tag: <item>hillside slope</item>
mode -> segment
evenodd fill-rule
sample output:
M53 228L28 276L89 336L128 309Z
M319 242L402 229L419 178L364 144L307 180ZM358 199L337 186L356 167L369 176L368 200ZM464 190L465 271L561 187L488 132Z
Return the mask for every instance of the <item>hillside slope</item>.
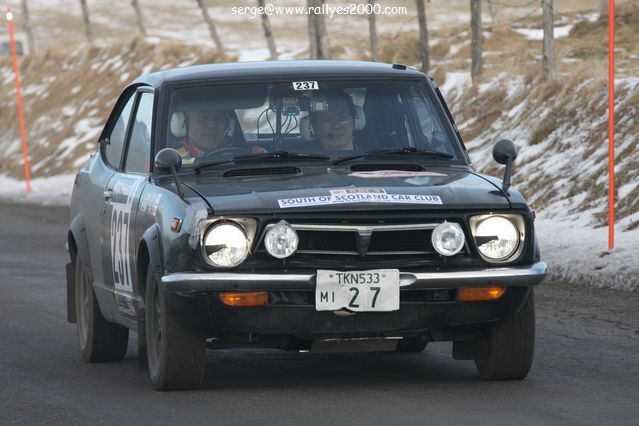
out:
M165 41L158 43L140 39L134 39L128 42L120 42L105 46L88 48L84 45L72 52L52 49L21 59L22 91L28 128L29 148L32 176L36 178L69 173L77 169L86 159L87 153L95 149L95 144L104 123L122 89L141 74L179 66L234 60L230 57L219 57L206 48ZM23 167L15 98L14 74L8 58L2 58L0 64L0 174L16 178L22 177Z

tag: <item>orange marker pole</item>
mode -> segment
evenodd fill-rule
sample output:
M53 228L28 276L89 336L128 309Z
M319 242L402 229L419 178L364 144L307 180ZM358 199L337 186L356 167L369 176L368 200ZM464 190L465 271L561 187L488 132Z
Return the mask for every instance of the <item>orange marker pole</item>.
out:
M22 147L24 162L24 171L27 193L31 193L30 170L30 165L28 157L27 139L26 130L20 84L19 71L15 42L13 20L13 14L11 8L7 8L6 13L6 18L10 35L10 39L12 59L15 77L17 103L21 137Z
M614 0L609 0L609 80L608 84L609 88L609 97L608 101L609 117L608 128L609 150L609 192L608 196L609 218L609 231L608 246L609 250L614 249L615 203L615 182L614 167L615 163L614 152L614 125L615 121L614 112L614 80L615 66L614 57L615 33L614 29L615 15L615 5Z

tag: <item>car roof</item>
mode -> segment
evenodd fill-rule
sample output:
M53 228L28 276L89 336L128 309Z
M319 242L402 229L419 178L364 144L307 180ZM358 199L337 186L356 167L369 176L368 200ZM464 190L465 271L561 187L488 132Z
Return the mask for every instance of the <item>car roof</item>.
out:
M157 87L167 84L176 84L207 80L228 80L273 79L321 77L367 78L423 78L425 74L404 65L357 61L321 60L300 60L298 61L265 61L222 63L200 65L176 68L144 75L138 78L133 84L145 84Z

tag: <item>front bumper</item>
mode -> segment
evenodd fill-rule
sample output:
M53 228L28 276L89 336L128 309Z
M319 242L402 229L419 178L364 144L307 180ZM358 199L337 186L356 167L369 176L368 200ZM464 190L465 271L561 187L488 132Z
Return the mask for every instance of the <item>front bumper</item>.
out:
M327 311L316 311L313 300L316 272L285 272L272 274L239 272L197 273L181 273L169 274L162 277L161 285L180 319L185 325L214 337L221 337L233 333L248 336L249 341L257 335L302 336L307 339L327 337L381 336L414 335L428 333L431 340L435 330L440 330L440 339L453 340L459 327L478 326L485 323L497 321L517 310L527 295L530 287L539 284L547 274L546 263L540 262L524 267L510 267L455 271L429 272L400 272L401 293L440 291L454 292L455 288L497 285L510 287L509 291L502 298L489 302L457 302L454 298L443 301L415 301L408 298L400 300L400 310L391 312L362 312L348 316L339 316ZM300 292L310 294L310 303L240 308L225 306L219 300L216 293L227 290L265 290L271 292Z
M181 293L232 290L315 290L316 272L301 273L297 272L273 274L246 272L216 272L212 273L190 272L170 274L163 276L161 281L167 293ZM547 275L547 265L543 262L537 262L532 265L519 267L499 267L479 269L433 272L400 272L400 287L414 289L437 289L490 286L494 285L510 287L522 287L538 285Z

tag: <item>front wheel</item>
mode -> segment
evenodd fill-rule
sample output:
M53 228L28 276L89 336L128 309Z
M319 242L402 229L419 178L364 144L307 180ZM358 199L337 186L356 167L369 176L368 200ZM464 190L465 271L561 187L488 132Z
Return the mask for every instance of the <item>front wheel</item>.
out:
M197 388L201 386L204 376L206 364L206 340L204 335L193 332L180 323L172 307L168 302L165 294L160 285L159 275L149 266L147 272L145 306L145 322L148 368L151 381L157 390L171 390Z
M87 363L121 361L127 353L129 329L120 325L108 322L102 315L92 286L92 275L89 266L83 262L78 254L75 260L75 299L77 318L78 340L83 357Z
M519 311L502 321L493 325L475 342L473 354L475 364L481 377L488 380L521 380L526 377L532 365L535 339L535 309L533 291L531 288Z

